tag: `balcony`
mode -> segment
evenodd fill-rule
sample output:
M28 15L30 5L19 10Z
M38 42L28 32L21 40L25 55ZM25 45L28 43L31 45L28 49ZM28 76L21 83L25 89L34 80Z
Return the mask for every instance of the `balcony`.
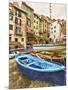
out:
M16 35L21 36L24 34L21 32L15 32Z
M22 36L23 34L23 33L20 27L16 27L15 32L16 35Z

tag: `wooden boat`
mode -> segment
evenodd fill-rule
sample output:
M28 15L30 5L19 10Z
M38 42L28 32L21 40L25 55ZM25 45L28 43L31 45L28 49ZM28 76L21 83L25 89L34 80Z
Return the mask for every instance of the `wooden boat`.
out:
M20 54L16 55L16 62L18 66L18 69L25 75L35 80L43 80L52 82L58 84L62 85L66 85L66 75L65 66L59 63L53 62L54 61L51 62L40 58L35 56L33 56L29 54Z
M45 52L45 53L42 53L42 52L41 53L35 53L34 55L37 56L41 57L42 58L48 60L59 62L63 63L65 65L66 64L66 55L62 54L61 52L60 54L58 52L57 53L54 53L54 52ZM33 54L32 55L33 55Z
M58 55L50 54L52 55L45 54L41 54L39 53L34 55L38 56L37 55L44 59L51 59L55 61L59 61L64 59L65 57L65 55Z

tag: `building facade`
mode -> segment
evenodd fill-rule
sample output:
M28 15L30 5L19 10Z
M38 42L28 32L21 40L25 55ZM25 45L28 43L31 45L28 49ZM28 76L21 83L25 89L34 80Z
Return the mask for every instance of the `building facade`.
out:
M62 43L66 43L66 21L64 20L59 21L61 22L61 41Z
M34 10L29 6L25 3L23 2L21 2L20 5L23 11L24 10L27 14L27 22L26 35L26 47L29 48L27 47L32 47L32 46L33 42L32 44L33 38L33 34L34 30L33 27L34 15Z
M19 8L18 4L14 3L9 3L9 41L12 42L10 41L14 42L18 42L21 43L22 47L26 47L26 29L27 20L26 16L27 18L27 13L23 11L23 10Z
M49 32L50 26L50 21L48 21L46 17L42 15L41 16L36 14L35 12L34 15L34 21L33 26L34 24L34 31L35 35L39 35L42 34L40 35L47 34Z
M34 34L37 36L39 36L39 33L41 29L41 18L39 17L40 16L35 13L34 14L34 24L33 22L34 28Z
M48 17L43 15L39 15L33 12L35 11L28 5L24 2L10 2L9 5L9 41L12 42L10 41L15 42L19 42L22 46L23 47L25 48L32 44L33 44L33 37L34 35L39 36L43 36L41 37L45 39L44 41L43 39L44 43L45 43L46 39L46 38L50 38L50 40L54 43L58 42L59 40L60 42L60 37L62 40L64 36L65 39L66 37L65 38L66 33L64 33L64 27L67 27L65 26L63 27L64 26L60 24L58 20L52 20ZM62 26L63 29L61 34L61 27Z
M60 41L61 30L61 26L58 21L54 21L54 22L50 24L50 38L54 44L55 43L56 43Z
M27 22L28 30L33 30L33 24L34 14L34 10L24 2L19 2L20 6L24 12L25 11L27 14Z
M12 41L19 42L23 45L22 46L26 48L28 44L28 42L32 44L33 36L33 24L34 14L34 10L29 6L25 3L23 2L15 2L11 1L13 2L9 3L9 41Z

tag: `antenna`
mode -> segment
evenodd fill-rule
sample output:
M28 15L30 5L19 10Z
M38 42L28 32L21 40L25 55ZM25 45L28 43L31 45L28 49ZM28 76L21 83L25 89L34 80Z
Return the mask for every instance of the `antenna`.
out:
M51 17L52 10L51 7L51 3L49 3L50 13L50 19Z

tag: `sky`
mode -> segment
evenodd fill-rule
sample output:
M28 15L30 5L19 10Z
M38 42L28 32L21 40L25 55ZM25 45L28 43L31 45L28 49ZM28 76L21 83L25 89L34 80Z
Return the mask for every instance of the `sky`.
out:
M65 19L66 21L66 5L64 4L60 4L52 3L51 6L51 11L52 11L51 15L52 19ZM43 3L40 3L36 2L38 3L32 2L27 2L28 5L34 9L34 12L41 15L42 14L46 16L50 16L49 3L45 3L41 2Z

